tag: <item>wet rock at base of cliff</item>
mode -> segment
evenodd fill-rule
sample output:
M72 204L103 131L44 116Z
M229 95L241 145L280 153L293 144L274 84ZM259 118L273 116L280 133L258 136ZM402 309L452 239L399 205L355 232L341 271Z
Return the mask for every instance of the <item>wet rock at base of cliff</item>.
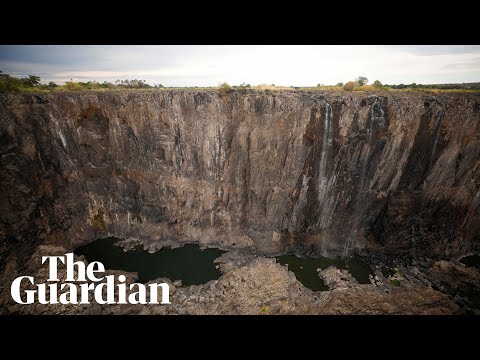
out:
M257 257L251 253L241 251L237 251L233 250L234 251L229 251L221 255L221 256L214 260L214 263L218 263L218 265L222 273L226 273L234 269L244 265L253 259Z
M337 289L341 289L350 288L356 284L358 284L357 280L346 270L339 269L334 266L330 266L319 273L320 277L329 288L330 290Z

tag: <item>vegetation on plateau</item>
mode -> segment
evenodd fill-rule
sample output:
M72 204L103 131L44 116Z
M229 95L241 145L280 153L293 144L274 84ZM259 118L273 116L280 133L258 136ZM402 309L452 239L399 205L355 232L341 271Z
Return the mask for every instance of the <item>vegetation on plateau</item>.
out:
M81 82L68 81L63 85L58 85L54 82L42 83L40 77L33 75L29 75L24 78L18 78L4 73L0 70L0 93L14 93L37 92L60 91L72 91L95 90L133 89L159 89L164 87L160 84L151 86L144 80L139 80L135 79L131 80L117 80L115 84L108 82L99 83L95 81Z
M54 82L41 82L41 77L34 75L28 75L27 77L21 78L6 74L0 71L0 93L20 93L62 91L96 91L127 90L165 90L169 89L186 90L205 90L214 89L218 90L223 94L227 94L235 91L239 91L245 93L248 91L267 91L290 90L317 91L327 90L330 91L362 91L370 92L387 91L418 91L441 92L471 92L480 91L480 83L454 84L442 84L430 85L411 83L413 84L382 84L378 79L369 85L368 77L360 76L355 79L345 83L341 82L334 85L324 85L320 83L313 87L277 86L274 84L261 84L252 86L251 84L243 83L239 85L230 85L224 82L215 87L165 87L161 84L151 85L144 80L132 79L117 80L113 83L105 81L100 83L95 81L82 82L68 81L63 85L59 85Z

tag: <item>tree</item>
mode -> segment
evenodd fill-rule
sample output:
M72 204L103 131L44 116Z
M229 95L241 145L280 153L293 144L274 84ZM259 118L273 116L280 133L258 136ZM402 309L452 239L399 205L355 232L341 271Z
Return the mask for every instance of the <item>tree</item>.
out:
M344 83L342 82L338 83L335 85L338 87L343 87L344 85Z
M383 85L382 84L379 80L375 80L373 84L373 87L378 88L382 88Z
M359 76L356 80L356 82L360 85L358 86L363 86L367 84L368 82L368 78L367 78L363 76Z
M40 77L33 75L29 75L28 78L24 78L23 80L25 84L26 85L32 87L33 87L37 86L40 82Z
M51 81L50 81L48 85L48 86L54 88L52 87L56 87L59 86L55 83Z

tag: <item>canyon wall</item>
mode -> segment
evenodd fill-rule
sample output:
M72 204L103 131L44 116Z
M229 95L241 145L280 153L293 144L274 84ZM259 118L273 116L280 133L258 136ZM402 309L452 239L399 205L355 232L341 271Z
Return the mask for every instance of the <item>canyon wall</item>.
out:
M353 249L361 248L393 254L454 256L471 250L480 243L480 96L476 94L442 94L395 92L370 95L366 93L285 91L279 92L156 91L102 92L1 95L0 100L0 242L0 261L15 253L19 261L41 243L61 243L67 249L109 235L154 241L195 242L233 248L250 248L259 252L311 251L328 255L350 254Z

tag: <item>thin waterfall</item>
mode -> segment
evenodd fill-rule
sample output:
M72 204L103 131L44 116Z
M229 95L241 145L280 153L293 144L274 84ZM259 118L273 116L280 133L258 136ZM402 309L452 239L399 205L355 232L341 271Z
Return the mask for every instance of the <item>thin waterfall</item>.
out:
M371 154L372 147L371 143L372 141L372 137L375 123L379 122L383 123L384 119L384 112L382 108L380 103L378 102L378 98L375 98L375 101L372 106L370 120L369 124L367 124L367 139L366 143L367 149L364 156L360 181L362 187L366 185L366 173L368 160ZM379 116L375 116L378 112Z
M368 144L370 144L372 137L373 131L373 127L376 122L382 123L383 125L384 119L384 112L378 100L378 98L376 98L374 103L373 103L371 112L370 123L367 129L367 138Z
M343 255L346 256L347 256L355 238L356 238L357 233L357 229L354 229L350 235L345 241Z
M438 116L438 120L436 126L436 135L432 150L431 156L430 163L429 167L431 168L433 165L434 160L437 146L441 131L441 123L444 116L444 112L442 109L442 111Z
M329 149L332 145L333 141L332 136L332 125L333 113L330 104L326 103L325 117L324 124L324 129L321 154L320 159L318 177L318 203L321 204L323 203L327 188L327 183L328 179L326 173L326 169Z
M368 161L372 152L373 147L372 144L372 140L375 124L380 127L384 126L384 112L377 96L374 102L372 105L370 118L366 125L366 141L364 145L366 148L363 159L360 177L360 192L368 184L367 179L367 169ZM343 255L347 256L357 236L359 228L358 218L354 220L351 234L347 237L345 241ZM361 196L357 196L357 207L364 197Z

